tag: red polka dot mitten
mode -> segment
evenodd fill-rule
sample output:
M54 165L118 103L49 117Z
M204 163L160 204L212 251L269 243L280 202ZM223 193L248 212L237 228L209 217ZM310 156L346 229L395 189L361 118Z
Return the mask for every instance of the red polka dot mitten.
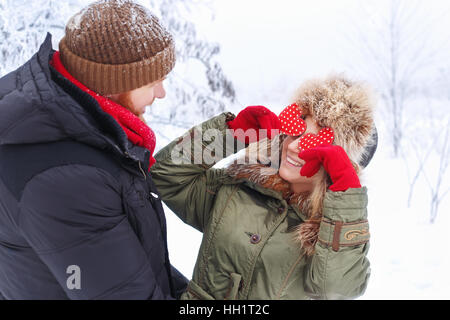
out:
M331 144L334 140L334 133L332 129L328 127L325 127L319 131L317 135L312 133L308 133L301 137L301 138L299 142L299 149L302 150L306 150L320 145L327 144Z
M247 144L260 140L260 134L259 130L263 129L267 130L267 136L270 140L272 138L272 134L271 130L273 129L280 130L280 122L277 115L265 107L263 106L248 106L238 113L235 119L227 122L228 127L236 131L234 134L235 138ZM254 129L256 131L256 135L246 135L245 132L250 129Z
M303 159L305 162L300 171L301 176L311 177L317 173L322 165L330 177L333 183L329 188L332 191L344 191L350 188L361 188L360 181L354 168L346 152L341 146L335 145L320 145L315 147L304 150L299 153L299 158Z
M298 105L294 103L285 108L280 114L279 117L282 132L290 136L299 136L305 132L307 127L306 122L301 118L302 112L298 106Z

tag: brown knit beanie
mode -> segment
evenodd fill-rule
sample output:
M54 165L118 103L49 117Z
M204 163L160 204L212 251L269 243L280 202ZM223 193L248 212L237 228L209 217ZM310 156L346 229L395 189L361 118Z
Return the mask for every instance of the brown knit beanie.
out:
M163 78L171 71L175 63L175 51L173 37L160 23L158 19L144 7L129 0L104 0L93 3L73 16L66 25L65 34L59 44L59 48L62 62L66 69L78 80L90 89L101 95L108 95L126 92L143 86Z

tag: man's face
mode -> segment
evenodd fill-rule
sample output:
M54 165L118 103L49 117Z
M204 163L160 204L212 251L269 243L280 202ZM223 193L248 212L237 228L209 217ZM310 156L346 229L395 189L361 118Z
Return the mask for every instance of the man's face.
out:
M144 114L146 106L150 106L156 98L161 99L165 97L166 93L163 84L164 79L162 79L139 88L134 90L130 91L129 100L130 106L127 107L132 108L133 113L139 116Z
M109 98L127 108L137 116L142 116L145 112L145 108L153 103L156 98L161 99L165 97L166 93L163 84L164 78L141 87L122 94L117 94L109 96Z

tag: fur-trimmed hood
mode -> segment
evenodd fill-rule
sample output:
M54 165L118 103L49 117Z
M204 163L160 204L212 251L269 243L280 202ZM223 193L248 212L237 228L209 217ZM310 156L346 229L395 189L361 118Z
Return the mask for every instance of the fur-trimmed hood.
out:
M315 79L307 81L298 88L293 96L292 101L298 104L304 114L310 114L320 127L331 127L334 131L335 140L333 144L343 147L351 160L355 163L360 163L369 145L375 143L373 140L373 133L375 129L373 115L375 105L375 101L372 93L369 87L362 83L355 82L338 75L334 75L324 79Z

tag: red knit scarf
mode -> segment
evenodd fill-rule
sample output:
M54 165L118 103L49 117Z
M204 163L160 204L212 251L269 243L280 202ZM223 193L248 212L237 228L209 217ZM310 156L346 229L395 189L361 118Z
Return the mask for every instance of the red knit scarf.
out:
M50 63L56 70L78 87L96 99L102 109L116 120L126 134L129 140L134 144L145 148L150 151L150 160L149 169L156 162L153 156L156 143L156 139L153 130L129 110L113 101L112 100L100 95L89 89L73 77L65 68L62 64L60 59L60 55L57 50L54 54Z

